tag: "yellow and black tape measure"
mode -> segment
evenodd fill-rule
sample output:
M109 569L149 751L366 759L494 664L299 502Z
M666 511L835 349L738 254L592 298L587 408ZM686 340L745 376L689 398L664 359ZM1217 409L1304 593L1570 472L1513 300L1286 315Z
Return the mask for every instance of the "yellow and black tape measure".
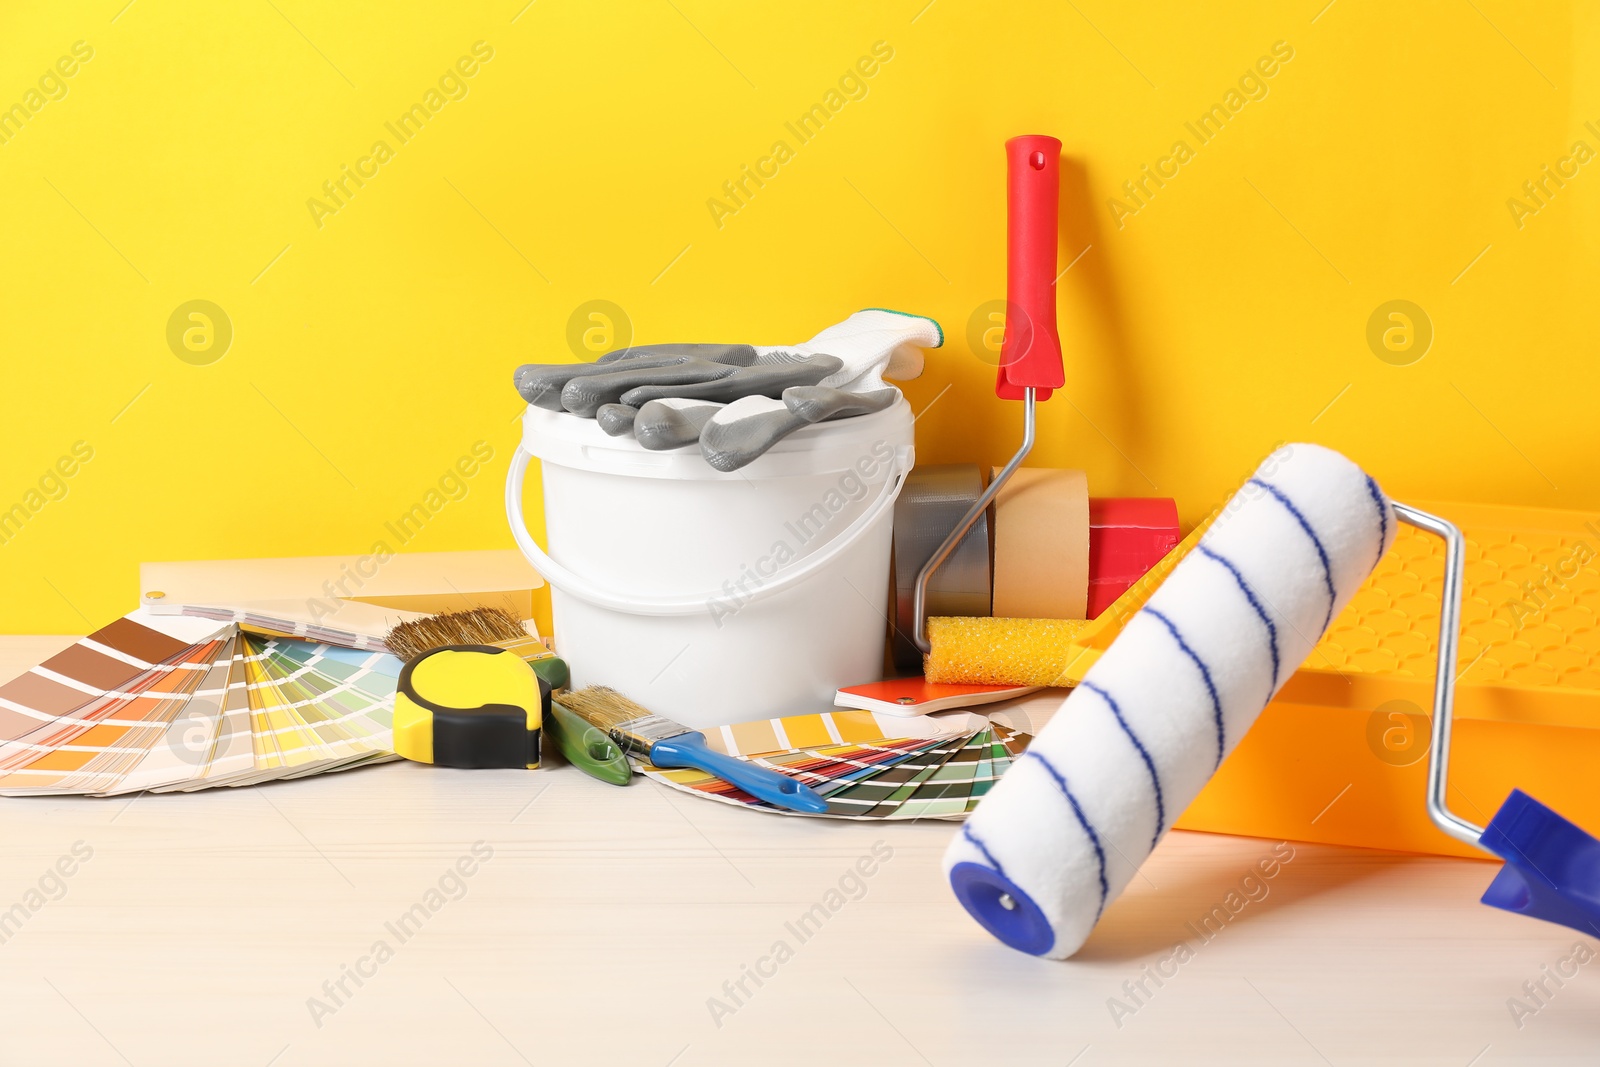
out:
M538 768L540 760L540 739L543 717L549 713L551 689L526 661L512 651L487 645L452 645L428 651L407 662L398 678L393 721L395 753L413 761L460 768Z

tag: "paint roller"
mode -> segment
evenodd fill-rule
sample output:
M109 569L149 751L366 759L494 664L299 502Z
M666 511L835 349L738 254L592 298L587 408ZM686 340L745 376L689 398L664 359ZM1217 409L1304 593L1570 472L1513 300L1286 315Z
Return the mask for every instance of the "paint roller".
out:
M1170 573L1145 577L1155 586L1024 754L968 820L947 850L944 864L957 898L974 918L1002 942L1023 952L1055 958L1073 956L1174 820L1187 807L1381 559L1400 521L1440 537L1445 543L1426 811L1440 831L1505 861L1480 898L1485 905L1600 936L1600 840L1520 789L1513 789L1485 828L1450 810L1448 779L1466 542L1460 530L1445 519L1387 499L1372 478L1339 454L1314 445L1291 445L1277 451L1164 568Z
M947 851L944 864L958 898L977 921L1003 942L1024 952L1056 958L1072 956L1178 815L1186 808L1371 571L1393 538L1397 512L1370 477L1343 456L1315 445L1294 444L1275 452L1235 496L1173 556L1165 572L1146 575L1142 604L1126 620L1045 729L968 820Z
M1007 140L1007 291L1005 325L996 382L997 397L1023 400L1023 439L1017 451L984 488L974 467L913 471L895 515L896 565L917 564L914 574L898 575L895 664L912 671L921 652L926 683L1000 687L1069 685L1115 631L1115 623L1150 583L1134 580L1159 562L1177 539L1176 506L1167 499L1088 499L1080 472L1021 469L1036 440L1036 406L1066 381L1054 309L1061 141L1046 135L1026 135ZM1087 502L1087 582L1071 551L1061 546L1062 527L1083 524L1068 515ZM990 543L993 547L993 612L997 617L1049 609L1050 618L988 618ZM936 549L917 543L935 529L944 535ZM963 503L966 513L951 527L948 512ZM1094 621L1085 623L1060 616L1086 612ZM988 508L999 501L992 526L984 525ZM930 608L967 614L930 616ZM1123 593L1107 611L1100 610L1115 593ZM1007 520L1027 527L1007 531Z
M911 612L915 624L909 638L922 653L930 652L927 624L930 580L935 572L949 559L1022 464L1036 442L1037 404L1063 385L1065 376L1055 314L1055 272L1059 209L1059 167L1062 142L1048 135L1024 135L1007 140L1007 291L1005 324L996 382L997 397L1023 401L1024 438L1017 451L972 503L962 518L922 564L912 585Z

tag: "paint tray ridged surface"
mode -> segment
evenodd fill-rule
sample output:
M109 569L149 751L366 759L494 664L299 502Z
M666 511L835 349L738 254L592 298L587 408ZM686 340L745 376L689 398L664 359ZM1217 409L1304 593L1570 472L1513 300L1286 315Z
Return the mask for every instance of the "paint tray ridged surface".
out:
M0 794L112 794L231 786L344 769L394 757L391 748L392 701L401 663L392 655L247 632L236 625L198 624L199 638L195 619L159 625L136 614L109 624L0 688Z
M1456 522L1464 532L1466 552L1456 711L1459 717L1583 727L1600 726L1600 516L1574 512L1484 505L1432 504L1423 506ZM1391 699L1409 699L1428 711L1435 668L1444 549L1440 539L1403 525L1393 546L1282 694L1282 699L1327 705L1371 709Z
M1206 789L1176 824L1181 828L1480 858L1482 854L1433 827L1425 808L1444 549L1439 539L1402 525L1390 551ZM1456 522L1465 537L1464 590L1449 785L1452 804L1475 822L1486 824L1513 788L1522 788L1591 831L1600 829L1600 795L1592 784L1600 752L1600 516L1574 511L1425 502L1418 507Z

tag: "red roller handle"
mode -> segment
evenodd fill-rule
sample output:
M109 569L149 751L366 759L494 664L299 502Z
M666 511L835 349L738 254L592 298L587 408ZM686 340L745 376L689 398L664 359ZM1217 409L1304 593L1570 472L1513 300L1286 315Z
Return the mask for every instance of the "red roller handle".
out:
M1047 399L1053 389L1064 385L1064 370L1056 319L1055 290L1058 237L1059 163L1062 144L1057 138L1042 135L1025 135L1005 142L1008 168L1007 311L997 383L997 396L1006 399L1023 399L1025 388L1035 388L1037 400Z

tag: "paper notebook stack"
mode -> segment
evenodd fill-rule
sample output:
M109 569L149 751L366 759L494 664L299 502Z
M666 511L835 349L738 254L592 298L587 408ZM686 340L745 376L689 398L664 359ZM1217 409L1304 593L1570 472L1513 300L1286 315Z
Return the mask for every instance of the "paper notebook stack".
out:
M156 618L141 610L109 624L0 688L0 795L67 794L111 795L142 791L183 791L323 773L392 759L392 703L401 662L386 652L338 647L195 618Z

